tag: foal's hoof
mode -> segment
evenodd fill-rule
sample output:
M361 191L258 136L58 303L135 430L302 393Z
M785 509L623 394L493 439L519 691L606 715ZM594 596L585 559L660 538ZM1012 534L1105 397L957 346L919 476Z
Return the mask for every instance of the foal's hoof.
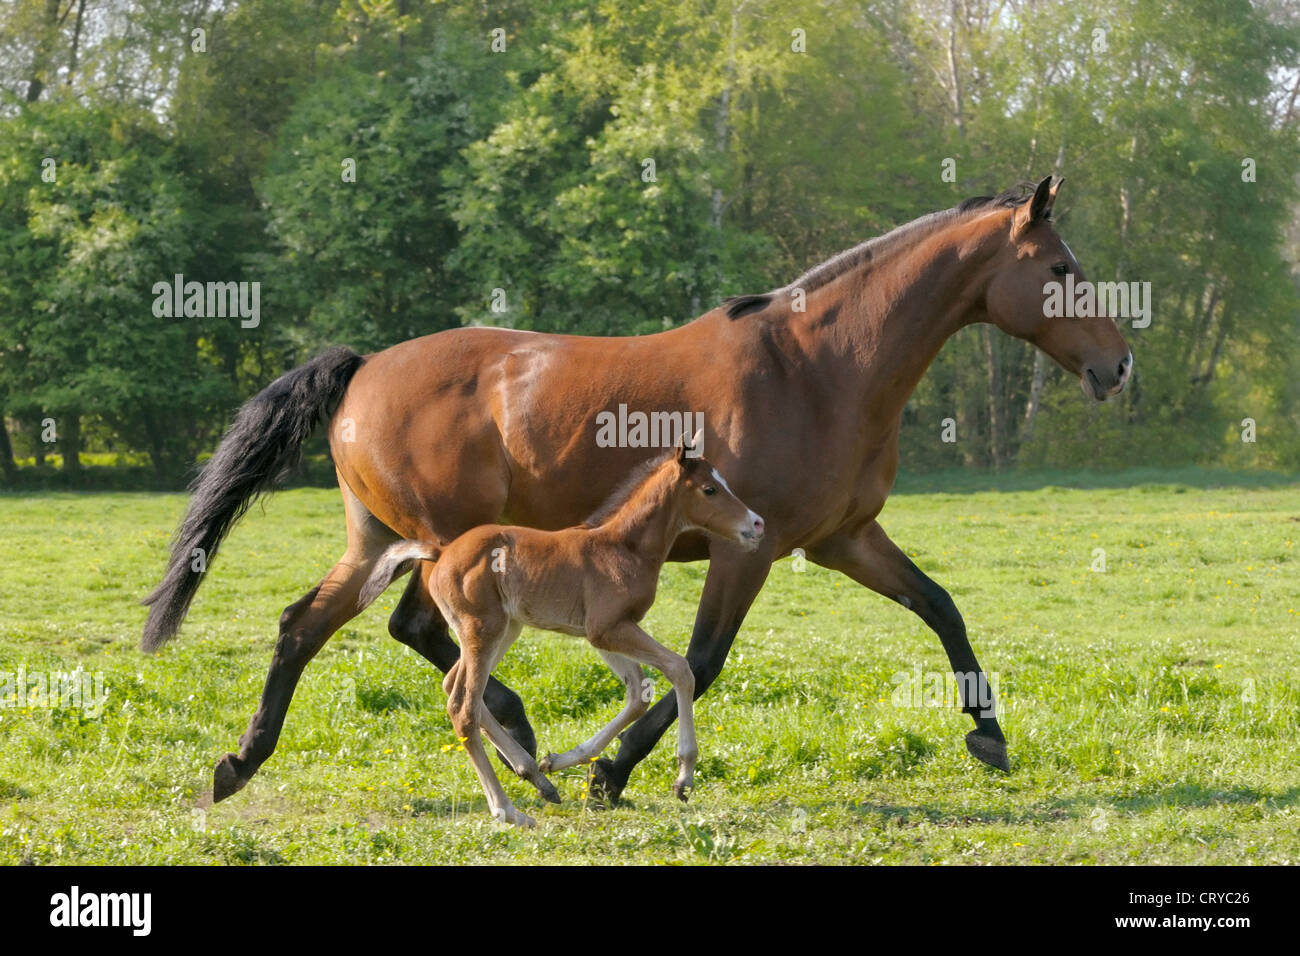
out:
M968 752L975 758L988 765L1009 773L1010 767L1006 744L1005 740L982 733L978 730L973 730L966 735L965 739Z
M511 825L522 828L535 828L535 820L512 806L507 808L498 808L492 812L493 819L496 823Z
M598 805L613 807L618 805L626 780L619 780L612 761L607 758L601 758L590 765L588 787L590 801Z
M688 782L676 781L673 786L673 792L681 802L687 802L692 785Z
M219 802L239 791L247 784L248 778L241 775L238 769L238 756L227 753L216 765L214 771L214 783L212 797L212 803Z

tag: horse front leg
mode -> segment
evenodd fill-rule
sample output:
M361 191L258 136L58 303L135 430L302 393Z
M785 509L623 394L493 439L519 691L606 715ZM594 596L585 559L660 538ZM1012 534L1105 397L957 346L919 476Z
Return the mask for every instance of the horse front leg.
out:
M976 658L967 636L966 626L950 595L924 573L891 541L875 520L845 533L837 533L809 550L809 557L820 565L842 572L855 581L900 604L916 614L938 635L952 667L963 702L963 711L972 717L977 727L966 735L967 750L978 760L1004 771L1010 770L1005 737L995 715L996 707L988 681Z
M711 559L686 656L695 680L693 699L699 699L721 672L735 637L753 601L761 589L770 569L772 557L766 549L744 554L731 546L720 544ZM593 765L591 790L615 806L635 766L648 755L677 716L676 693L668 693L620 736L620 748L614 759L602 758Z
M459 659L460 649L450 636L449 628L428 591L427 580L434 567L433 562L420 562L412 574L403 595L389 620L389 632L392 637L413 649L445 674ZM518 743L531 758L536 758L537 742L519 695L494 677L489 677L484 692L484 704L498 722ZM504 755L497 752L503 763L511 765Z

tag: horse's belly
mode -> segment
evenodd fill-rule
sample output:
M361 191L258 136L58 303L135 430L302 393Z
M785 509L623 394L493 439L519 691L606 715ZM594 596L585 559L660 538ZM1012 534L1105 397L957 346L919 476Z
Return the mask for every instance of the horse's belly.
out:
M504 603L507 613L515 620L533 628L580 637L585 636L585 616L579 607L562 606L557 600L542 598L532 595L508 595Z

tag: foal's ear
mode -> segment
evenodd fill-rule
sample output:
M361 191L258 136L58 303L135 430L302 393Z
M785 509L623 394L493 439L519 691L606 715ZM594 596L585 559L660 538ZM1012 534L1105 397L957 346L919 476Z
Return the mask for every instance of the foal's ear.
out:
M1013 234L1018 235L1034 223L1044 221L1049 218L1061 183L1063 178L1050 175L1038 183L1032 199L1016 208L1013 218Z
M679 463L685 466L699 459L702 455L703 429L699 429L692 438L688 440L684 431L681 436L677 456Z

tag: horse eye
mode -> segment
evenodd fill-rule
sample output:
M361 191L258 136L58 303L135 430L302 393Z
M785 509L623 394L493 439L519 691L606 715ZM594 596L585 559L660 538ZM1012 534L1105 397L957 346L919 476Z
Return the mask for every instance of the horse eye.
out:
M706 486L703 490L703 494L706 496L712 496L717 494L717 488L713 486Z
M1056 275L1063 276L1067 274L1070 270L1068 263L1062 262L1055 264L1051 267L1051 271Z

